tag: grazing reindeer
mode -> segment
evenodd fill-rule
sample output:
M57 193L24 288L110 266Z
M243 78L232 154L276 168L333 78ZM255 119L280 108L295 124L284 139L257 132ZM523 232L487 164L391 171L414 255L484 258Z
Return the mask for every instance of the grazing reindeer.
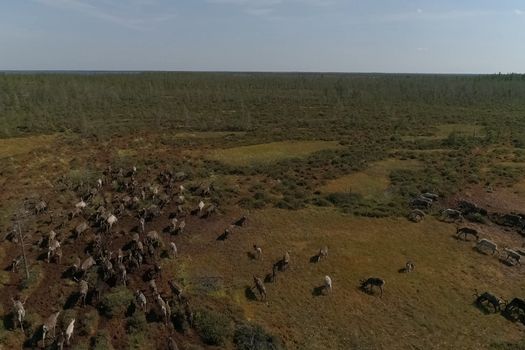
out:
M158 289L156 283L154 279L151 279L148 284L149 284L150 289L153 294L156 295L158 294Z
M324 278L324 289L327 293L331 293L332 291L332 280L327 274Z
M372 292L373 287L377 287L379 288L381 293L380 296L381 298L383 294L383 289L385 284L385 280L384 279L371 277L365 280L361 280L360 282L361 284L360 288L368 293Z
M137 290L135 293L136 300L140 308L145 312L146 312L147 302L146 298L142 291L141 290Z
M184 231L186 224L185 220L183 218L180 223L178 229L178 233L183 235Z
M172 292L177 298L180 301L182 297L183 292L183 288L173 280L169 280L168 283Z
M483 238L484 239L481 239L477 242L476 247L480 252L483 252L483 249L487 249L489 251L493 254L498 253L497 244L487 239Z
M34 210L36 215L41 214L46 211L47 211L48 207L47 203L46 202L42 200L35 205Z
M144 234L145 230L145 221L144 217L140 217L139 222L139 229L140 233Z
M505 304L505 302L491 293L489 292L485 292L480 295L479 295L477 290L475 290L475 292L474 296L476 297L476 301L475 302L478 306L482 306L484 302L488 302L493 308L495 313L501 311L501 306Z
M62 253L61 246L59 241L55 239L54 239L49 243L47 257L47 262L50 263L51 259L56 257L59 264L61 263L61 259Z
M86 300L89 289L89 286L86 280L80 280L79 285L79 292L80 296L79 299L81 306L85 306L86 304Z
M179 350L179 349L176 343L171 336L170 338L169 336L168 341L168 349L171 350Z
M413 262L409 261L407 261L407 263L405 265L404 271L405 273L409 273L413 271L414 271L415 267L415 264Z
M260 246L258 246L255 244L254 243L253 247L255 251L255 258L258 260L262 260L263 258L262 254L262 250Z
M63 350L64 345L65 341L64 331L60 330L56 341L56 348L59 350Z
M466 227L460 227L462 228L458 228L456 232L457 237L460 238L462 235L464 238L464 240L467 240L467 236L470 235L475 237L477 241L479 239L479 235L478 231L472 228Z
M126 286L127 282L127 273L125 265L123 263L119 263L117 266L117 267L119 274L120 279L124 286Z
M173 217L170 223L169 231L172 235L173 234L177 232L177 227L178 219Z
M53 338L55 338L55 334L56 326L58 318L60 311L58 311L47 318L42 327L43 334L42 339L44 349L45 347L45 341L47 333L51 331L53 332Z
M106 232L110 232L112 227L118 220L116 216L112 214L110 214L106 220Z
M322 258L323 259L327 258L328 254L328 248L329 247L325 246L324 247L320 249L317 255L317 262L320 262Z
M68 325L66 329L66 345L69 346L70 344L70 340L73 334L75 322L75 319L73 318Z
M178 254L178 250L176 245L175 242L170 242L171 252L173 256L176 256Z
M89 229L89 225L85 222L83 222L76 226L74 231L76 235L76 237L78 237L83 233Z
M255 285L254 287L257 289L262 299L262 300L266 300L267 296L266 289L262 280L258 277L254 275L253 278Z
M198 210L200 214L205 206L205 203L201 200L198 204Z
M289 267L290 261L290 255L288 251L286 251L284 255L282 260L282 264L281 266L283 271L287 269Z
M508 263L509 259L510 259L514 260L514 264L516 263L521 265L520 258L521 260L521 255L517 252L514 250L508 248L504 248L503 251L506 255L505 261L507 261Z
M458 210L452 209L448 208L450 209L444 209L441 213L441 220L446 221L462 221L463 219L462 213Z
M505 309L505 313L508 317L512 317L516 310L518 314L525 314L525 300L519 298L515 298L509 303L508 303ZM525 325L525 319L522 319L522 321Z
M18 269L23 259L23 256L21 255L19 255L12 260L11 265L11 271L17 273L18 271Z
M164 318L165 324L167 325L169 320L171 316L171 310L168 303L164 301L160 295L161 294L157 294L157 302L160 308Z
M22 332L24 332L23 323L25 316L26 312L25 311L24 305L27 300L27 299L23 302L20 300L11 298L13 305L13 312L15 316L14 325L16 330L16 322L17 324L17 321L21 328Z

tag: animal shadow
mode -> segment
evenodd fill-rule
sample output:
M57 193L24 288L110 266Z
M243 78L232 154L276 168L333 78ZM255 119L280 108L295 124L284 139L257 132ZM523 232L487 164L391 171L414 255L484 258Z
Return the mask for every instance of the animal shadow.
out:
M319 287L314 287L312 291L312 295L315 296L323 296L324 294L324 286L317 286Z
M68 297L64 305L64 308L65 310L74 308L77 304L79 300L80 296L79 293L75 292Z
M319 261L319 255L317 254L315 255L311 257L310 256L309 262L312 263L318 263Z
M217 238L218 241L224 241L228 238L229 234L228 232L225 232L223 233L219 236Z
M255 254L253 252L249 251L248 250L247 255L250 260L255 260L256 258Z
M270 273L266 274L266 275L264 279L264 283L271 283L275 281L273 274L274 273Z
M400 268L402 269L398 269L398 273L406 273L407 272L406 268Z
M253 290L251 286L246 286L245 289L245 297L249 300L253 301L257 301L257 297Z
M499 258L500 263L501 263L509 267L512 267L517 265L517 264L509 260L501 258Z

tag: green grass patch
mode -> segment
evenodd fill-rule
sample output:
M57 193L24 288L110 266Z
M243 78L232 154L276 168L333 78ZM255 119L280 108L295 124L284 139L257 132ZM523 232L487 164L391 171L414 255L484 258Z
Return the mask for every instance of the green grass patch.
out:
M301 142L288 141L276 142L215 150L207 158L235 166L243 166L260 163L269 163L290 158L303 157L315 152L328 149L337 149L341 147L337 141L303 141Z

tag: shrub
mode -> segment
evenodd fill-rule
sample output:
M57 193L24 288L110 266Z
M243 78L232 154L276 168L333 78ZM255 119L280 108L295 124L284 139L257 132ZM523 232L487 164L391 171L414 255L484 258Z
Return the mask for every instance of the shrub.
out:
M104 295L101 301L100 309L102 313L106 316L110 318L117 316L123 317L128 308L131 304L133 300L133 295L131 291L124 286L120 286L115 288L110 292Z
M227 340L231 338L233 334L233 325L230 319L226 315L209 310L199 310L195 316L195 327L201 338L206 344L213 345L221 345L225 344Z
M258 325L248 323L237 325L235 330L234 341L237 349L242 350L276 350L283 349L280 339L267 333L263 328Z
M90 310L82 315L78 321L78 331L80 335L85 336L91 336L95 334L97 330L99 321L99 316L96 310Z
M95 350L112 350L114 349L112 345L110 340L110 336L108 332L104 330L105 331L102 331L98 332L96 336L92 338L92 349Z
M145 329L147 325L147 321L144 313L142 312L135 312L132 316L128 317L126 321L126 329L127 333L134 333L139 332L145 330Z

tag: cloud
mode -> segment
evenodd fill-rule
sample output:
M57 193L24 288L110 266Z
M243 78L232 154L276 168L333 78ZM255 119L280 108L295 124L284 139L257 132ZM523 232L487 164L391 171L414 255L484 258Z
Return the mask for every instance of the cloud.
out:
M417 21L442 21L463 19L494 15L499 14L499 12L491 11L467 10L455 10L439 12L426 12L418 8L415 12L398 13L394 13L377 16L372 18L373 21L380 22L394 22Z
M519 9L515 9L514 12L515 14L520 16L524 14L525 14L525 11L523 11Z
M72 11L105 21L130 28L137 29L145 29L150 25L170 20L177 16L173 13L161 13L146 15L142 14L142 8L156 4L156 0L129 0L122 8L122 3L113 0L93 1L90 3L84 0L33 0L36 2L51 7L63 10ZM129 12L141 13L139 15L128 15Z

